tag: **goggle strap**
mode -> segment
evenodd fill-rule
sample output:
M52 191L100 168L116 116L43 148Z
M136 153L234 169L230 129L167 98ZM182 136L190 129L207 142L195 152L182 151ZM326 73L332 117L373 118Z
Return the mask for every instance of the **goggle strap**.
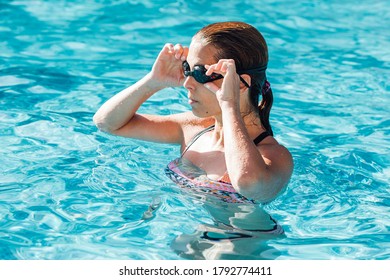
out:
M247 88L251 88L250 87L246 81L239 75L240 80Z
M262 72L266 70L267 69L267 65L266 65L259 67L245 70L237 71L237 72L239 75L244 74L249 74Z

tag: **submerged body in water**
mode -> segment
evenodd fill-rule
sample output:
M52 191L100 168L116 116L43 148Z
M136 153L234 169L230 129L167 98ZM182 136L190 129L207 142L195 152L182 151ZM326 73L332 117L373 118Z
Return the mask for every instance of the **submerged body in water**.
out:
M206 259L212 260L225 259L275 259L279 254L278 250L269 245L267 241L285 237L283 228L258 204L227 203L207 194L198 194L196 199L202 199L203 205L213 219L214 224L200 224L194 233L177 236L172 242L171 247L181 258L201 260Z
M204 170L195 165L185 157L185 152L202 134L213 129L209 127L197 134L180 157L169 163L165 170L166 175L182 189L184 193L189 194L202 201L205 208L209 213L214 221L213 225L200 224L195 232L191 234L183 234L177 237L171 244L172 249L181 257L191 259L274 259L278 252L274 248L267 246L267 240L284 237L284 230L255 200L247 198L237 192L229 182L224 182L223 178L216 180L209 178ZM256 144L269 135L264 134Z

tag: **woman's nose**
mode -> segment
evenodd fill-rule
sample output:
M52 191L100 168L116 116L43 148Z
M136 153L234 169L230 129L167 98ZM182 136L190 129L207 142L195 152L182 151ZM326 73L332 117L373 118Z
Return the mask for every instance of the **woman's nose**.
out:
M190 89L194 89L195 85L195 81L196 82L194 78L191 76L187 76L185 79L183 86L187 89L190 90Z

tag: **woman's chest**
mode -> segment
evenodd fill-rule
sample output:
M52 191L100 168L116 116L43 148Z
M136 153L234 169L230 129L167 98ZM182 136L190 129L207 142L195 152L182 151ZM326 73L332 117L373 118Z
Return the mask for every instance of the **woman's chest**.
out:
M194 143L193 143L189 149L184 153L183 158L189 161L194 165L199 168L203 170L209 178L214 180L218 180L225 175L227 169L226 168L225 155L222 147L213 145L208 139L199 139Z

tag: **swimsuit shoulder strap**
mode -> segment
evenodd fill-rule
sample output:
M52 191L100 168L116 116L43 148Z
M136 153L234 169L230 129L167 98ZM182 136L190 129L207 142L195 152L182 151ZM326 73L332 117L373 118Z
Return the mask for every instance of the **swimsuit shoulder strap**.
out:
M267 137L273 135L269 132L267 130L256 137L253 141L255 144L256 145L257 145ZM220 181L230 183L230 179L228 174L227 171L226 171L224 175L219 179Z
M253 141L255 144L256 145L257 145L267 137L272 135L271 134L269 131L264 131L264 132L257 136Z
M181 156L183 156L185 153L195 141L199 138L204 134L214 129L214 125L212 125L199 132L195 135L187 145L183 152L182 152Z
M187 145L183 152L182 152L181 156L183 156L188 149L189 149L192 144L204 134L214 129L214 125L212 125L199 132L195 135ZM267 137L273 135L269 132L267 130L256 137L253 141L255 144L256 145L257 145Z

